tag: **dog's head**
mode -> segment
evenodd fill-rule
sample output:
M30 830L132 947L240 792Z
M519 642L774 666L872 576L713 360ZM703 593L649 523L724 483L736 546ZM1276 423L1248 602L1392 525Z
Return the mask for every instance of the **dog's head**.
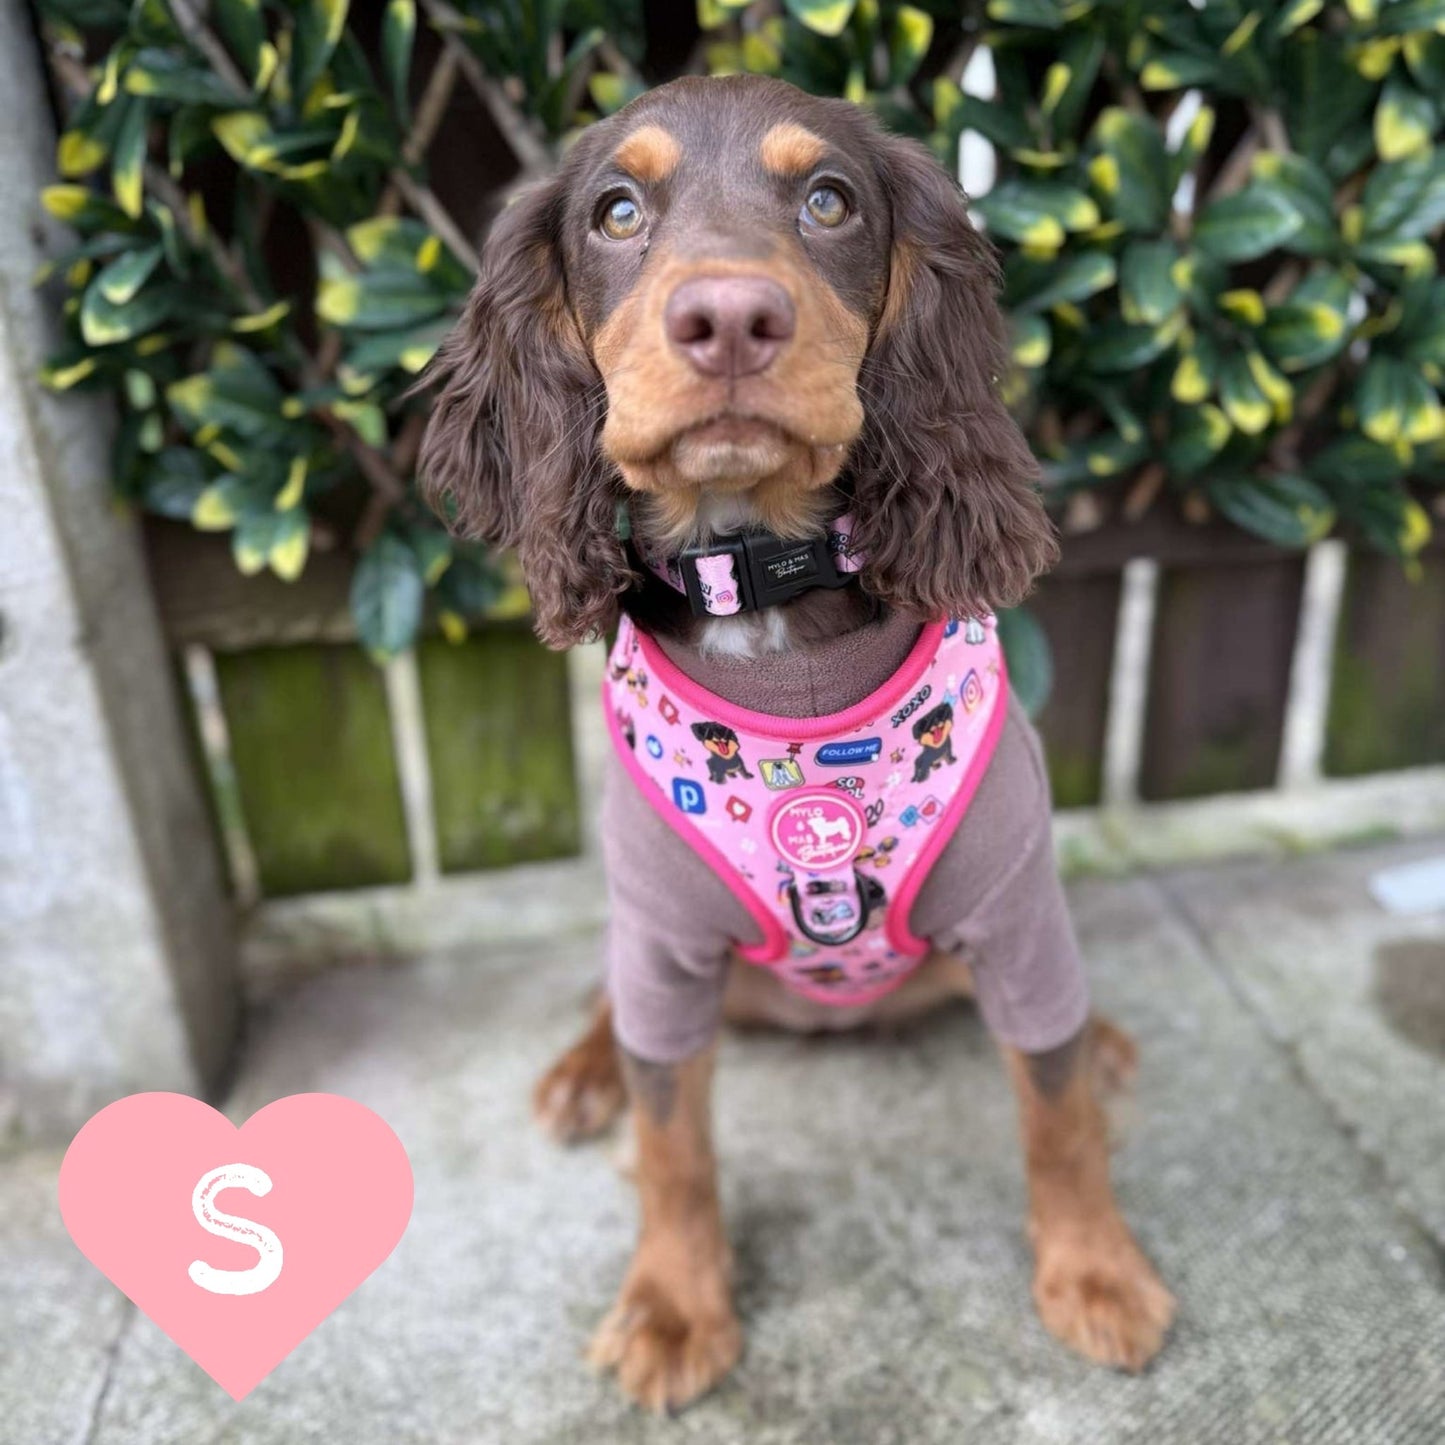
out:
M937 749L946 741L951 731L954 716L952 706L947 703L941 703L916 720L912 727L912 731L915 741L930 749Z
M555 176L518 198L494 225L467 311L433 367L440 390L420 461L428 491L465 533L519 549L542 638L559 647L609 627L634 576L616 526L618 501L642 498L634 513L653 541L675 545L703 535L718 515L800 537L816 530L839 505L833 483L850 496L868 591L920 616L967 615L1016 601L1054 556L1054 537L1034 491L1034 459L995 392L1006 357L992 252L968 221L963 195L920 145L887 135L862 109L761 77L680 80L651 92L581 135Z
M711 722L692 723L691 728L694 735L708 751L723 759L729 759L739 752L739 741L734 730L723 724Z

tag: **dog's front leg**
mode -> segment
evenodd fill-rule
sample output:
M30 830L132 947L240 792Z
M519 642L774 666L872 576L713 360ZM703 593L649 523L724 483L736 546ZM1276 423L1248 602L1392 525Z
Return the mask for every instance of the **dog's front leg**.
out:
M707 1392L731 1370L741 1352L741 1335L731 1303L731 1258L722 1225L711 1136L710 1099L714 1049L679 1065L657 1065L622 1053L624 1077L632 1104L638 1147L636 1168L641 1217L640 1239L618 1300L593 1340L589 1357L596 1367L614 1370L625 1393L659 1413L678 1409Z
M624 1087L612 1023L612 1005L604 989L594 1003L591 1020L583 1034L548 1068L533 1090L533 1115L543 1130L558 1142L570 1144L594 1137L608 1128L625 1106Z
M1037 1055L1005 1050L1020 1102L1030 1198L1030 1234L1035 1254L1034 1298L1043 1323L1055 1335L1090 1360L1137 1372L1159 1351L1174 1313L1174 1302L1119 1213L1109 1180L1107 1130L1095 1093L1089 1057L1093 1033L1088 1025L1061 1047Z

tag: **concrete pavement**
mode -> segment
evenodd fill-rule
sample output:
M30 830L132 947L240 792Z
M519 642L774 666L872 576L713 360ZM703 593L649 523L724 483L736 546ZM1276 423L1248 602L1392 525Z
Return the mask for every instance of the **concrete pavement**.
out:
M525 1111L530 1080L577 1026L594 967L592 939L559 941L554 949L439 955L401 966L339 970L279 995L254 1017L227 1111L240 1120L271 1099L307 1089L346 1093L382 1113L409 1148L418 1185L413 1223L391 1260L238 1406L87 1266L64 1236L53 1206L55 1156L30 1153L0 1164L0 1441L22 1445L455 1445L677 1441L898 1445L1144 1445L1439 1445L1445 1425L1445 916L1392 920L1368 898L1364 882L1377 867L1433 851L1421 843L1075 884L1070 891L1101 1008L1137 1034L1144 1057L1115 1169L1123 1204L1181 1303L1180 1321L1160 1360L1140 1379L1100 1372L1067 1355L1033 1319L1012 1100L988 1040L970 1011L960 1007L896 1038L729 1037L718 1072L718 1137L748 1351L737 1375L708 1401L670 1423L640 1416L584 1370L579 1357L627 1262L634 1203L605 1146L561 1152L535 1134Z

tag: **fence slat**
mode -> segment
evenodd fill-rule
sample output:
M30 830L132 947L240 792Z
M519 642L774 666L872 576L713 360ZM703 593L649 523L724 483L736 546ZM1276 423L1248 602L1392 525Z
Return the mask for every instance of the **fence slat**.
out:
M546 650L525 629L492 627L457 646L435 638L420 645L418 656L441 870L450 873L564 856L578 852L580 836L566 659Z
M406 881L412 872L382 676L357 647L318 644L216 654L215 665L244 817L263 893L270 896Z
M1165 568L1160 578L1140 791L1145 800L1174 799L1269 786L1275 781L1304 574L1303 557L1290 556L1229 566Z
M1350 556L1334 666L1325 751L1325 772L1338 777L1445 761L1445 555L1436 550L1421 557L1418 581L1411 582L1399 560L1360 550Z
M1045 744L1055 803L1058 807L1089 806L1100 800L1111 661L1121 589L1121 575L1117 573L1048 579L1027 605L1047 634L1053 654L1054 684L1050 698L1036 720Z

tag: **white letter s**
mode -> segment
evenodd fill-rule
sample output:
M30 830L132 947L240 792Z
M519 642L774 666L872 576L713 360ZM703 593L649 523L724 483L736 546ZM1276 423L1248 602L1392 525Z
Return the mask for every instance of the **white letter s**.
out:
M273 1231L252 1221L222 1212L212 1206L211 1197L228 1188L243 1188L259 1197L270 1193L272 1181L262 1169L245 1164L232 1164L215 1169L202 1176L195 1187L192 1198L193 1213L203 1229L216 1236L248 1245L257 1251L259 1258L256 1264L245 1270L221 1270L199 1259L190 1264L188 1274L194 1283L214 1294L237 1296L260 1293L274 1283L281 1273L283 1258L282 1243Z

